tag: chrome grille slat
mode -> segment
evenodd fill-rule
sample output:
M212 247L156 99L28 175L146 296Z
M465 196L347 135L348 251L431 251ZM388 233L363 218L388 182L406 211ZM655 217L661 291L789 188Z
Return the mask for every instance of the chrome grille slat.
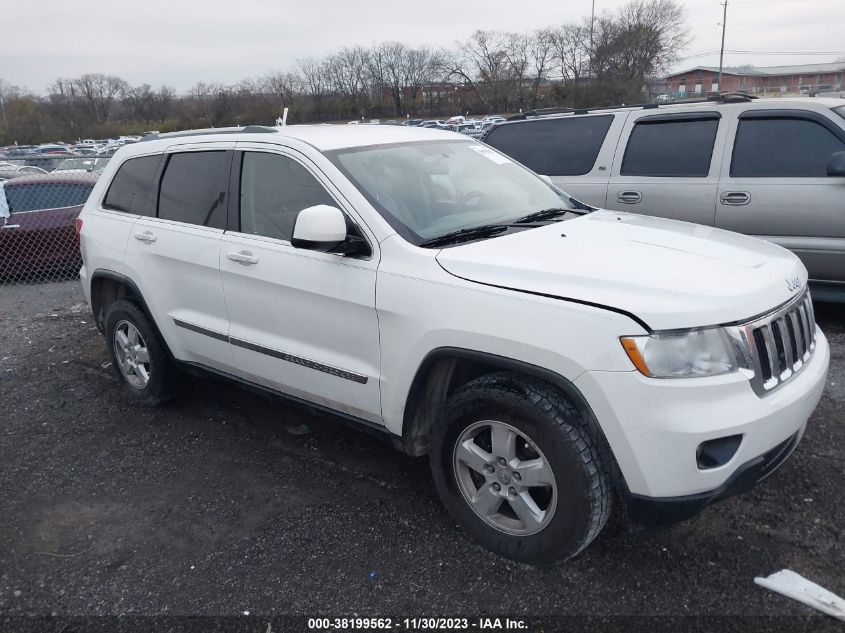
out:
M740 325L734 329L743 333L741 338L747 342L750 357L747 361L752 389L761 397L768 394L800 372L810 359L815 349L816 328L811 296L808 289L801 296L775 310L770 314Z
M800 324L800 318L799 314L800 306L795 310L792 311L787 315L791 325L791 331L793 334L796 355L793 361L793 367L797 370L804 363L804 353L805 349L804 344L803 330Z

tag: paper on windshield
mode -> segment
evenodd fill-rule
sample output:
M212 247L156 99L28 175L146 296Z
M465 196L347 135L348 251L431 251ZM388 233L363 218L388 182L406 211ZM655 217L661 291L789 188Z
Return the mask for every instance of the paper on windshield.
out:
M470 148L486 158L497 164L508 164L513 162L511 160L488 147L481 145L472 145Z
M4 183L0 181L0 218L10 218L10 211L4 188Z

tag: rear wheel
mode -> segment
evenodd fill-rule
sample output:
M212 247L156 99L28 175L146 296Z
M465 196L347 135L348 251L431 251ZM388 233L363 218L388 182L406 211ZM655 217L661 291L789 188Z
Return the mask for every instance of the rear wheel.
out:
M500 555L526 563L543 563L572 557L588 545L599 533L610 515L612 497L608 474L596 441L579 411L557 391L542 382L516 374L500 373L479 378L459 389L446 405L441 423L434 432L430 457L434 481L448 510L469 533L484 545Z
M141 403L154 406L168 401L175 395L178 384L178 373L158 335L141 309L132 301L121 299L110 305L106 312L104 322L104 332L111 361L121 382L127 387L126 391L131 398Z

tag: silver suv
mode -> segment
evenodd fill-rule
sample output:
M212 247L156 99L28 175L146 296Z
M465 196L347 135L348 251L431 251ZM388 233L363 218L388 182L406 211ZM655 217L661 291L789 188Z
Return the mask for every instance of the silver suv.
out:
M746 95L732 94L695 102L583 110L550 109L534 111L492 129L484 141L522 163L576 197L595 206L683 220L760 237L792 250L803 260L814 286L814 298L845 301L845 100L824 98L797 98L757 99Z

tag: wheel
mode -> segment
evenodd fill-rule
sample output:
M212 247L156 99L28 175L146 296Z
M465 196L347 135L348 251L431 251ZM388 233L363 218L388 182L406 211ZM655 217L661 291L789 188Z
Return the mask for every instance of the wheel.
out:
M141 309L133 301L122 299L111 304L106 312L104 322L104 331L111 362L130 397L141 403L153 406L164 403L174 397L178 384L178 373L158 335Z
M612 500L610 477L596 441L578 409L558 392L541 381L514 374L501 373L481 377L459 388L446 404L440 422L433 432L430 461L435 484L447 510L475 539L497 554L522 562L536 564L571 558L585 548L600 532L610 515Z

